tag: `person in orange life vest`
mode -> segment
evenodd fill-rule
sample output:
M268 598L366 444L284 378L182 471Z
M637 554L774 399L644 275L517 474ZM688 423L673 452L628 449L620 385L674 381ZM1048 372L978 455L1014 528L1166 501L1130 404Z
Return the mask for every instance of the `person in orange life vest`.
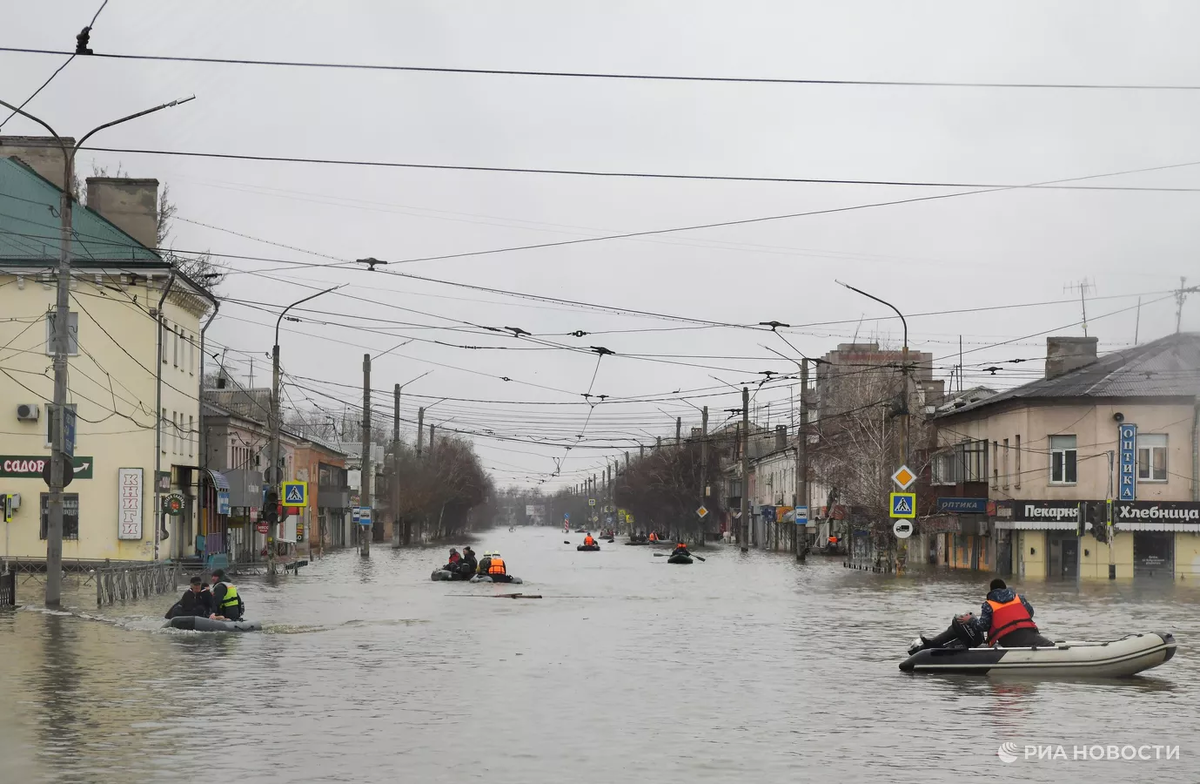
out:
M987 631L988 646L1000 644L1005 648L1040 646L1053 646L1054 642L1040 634L1037 626L1032 619L1035 610L1027 600L1008 587L1002 579L997 578L992 581L980 615L976 620L978 630Z
M585 537L583 542L584 546L594 546L596 543L595 539L591 536L589 532Z
M648 541L652 542L656 542L659 540L658 539L657 535L653 532L651 532L648 537Z
M506 568L503 560L498 552L493 551L490 557L486 573L490 575L506 575Z
M682 542L678 542L675 548L672 553L672 557L679 555L688 556L690 557L690 553L687 549L686 544Z

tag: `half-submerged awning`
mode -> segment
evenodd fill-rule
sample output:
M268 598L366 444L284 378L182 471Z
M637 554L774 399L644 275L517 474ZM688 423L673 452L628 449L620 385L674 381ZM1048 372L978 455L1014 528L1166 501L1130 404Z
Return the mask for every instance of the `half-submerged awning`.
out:
M219 490L230 491L230 485L226 477L222 474L209 468L207 471L212 481L215 488Z

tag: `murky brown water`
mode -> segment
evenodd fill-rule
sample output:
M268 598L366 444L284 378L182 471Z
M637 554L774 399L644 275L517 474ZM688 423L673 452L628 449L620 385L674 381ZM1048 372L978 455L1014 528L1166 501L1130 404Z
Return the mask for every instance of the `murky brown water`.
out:
M475 549L500 548L513 573L526 579L522 587L430 582L427 576L445 552L375 550L369 561L341 552L274 584L241 582L251 615L269 624L263 634L215 635L160 630L161 616L174 597L97 611L80 599L91 619L26 610L0 613L0 780L7 782L358 782L437 781L482 776L489 782L866 781L963 783L1000 775L1030 781L1200 781L1200 667L1188 644L1200 637L1200 586L1025 585L1044 630L1057 639L1105 639L1140 630L1172 630L1182 647L1173 662L1129 682L1016 682L904 675L896 667L915 632L941 630L953 613L979 608L983 577L894 578L847 570L838 562L712 549L706 563L672 567L643 547L607 545L601 553L578 553L552 528L493 533ZM1019 760L1007 766L995 754L1003 742L1065 745L1179 744L1179 758L1171 761ZM540 601L491 598L516 591L542 594ZM33 602L39 585L25 584L19 596Z

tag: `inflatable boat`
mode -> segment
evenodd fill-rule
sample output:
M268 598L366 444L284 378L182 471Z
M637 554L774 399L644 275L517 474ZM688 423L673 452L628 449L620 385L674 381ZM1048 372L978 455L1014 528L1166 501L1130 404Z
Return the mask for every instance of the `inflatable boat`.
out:
M625 543L626 546L648 546L650 543L646 541L630 541Z
M168 621L163 628L173 628L187 630L211 632L234 632L261 631L262 623L255 621L245 621L214 620L201 616L176 616Z
M458 572L454 572L444 569L435 569L431 575L431 580L438 581L458 581L470 579L473 575L470 573L465 574Z
M673 555L669 557L667 562L671 564L681 564L685 565L694 563L691 557L684 555Z
M512 584L522 584L523 582L521 578L510 575L477 575L470 578L470 582L474 583L481 582L507 583Z
M589 545L581 545L576 546L578 551L599 551L600 549L599 544Z
M1055 642L1052 647L958 647L928 648L915 652L899 665L900 671L916 673L951 673L995 676L999 674L1111 678L1131 676L1169 661L1176 653L1176 641L1170 633L1137 633L1109 642Z

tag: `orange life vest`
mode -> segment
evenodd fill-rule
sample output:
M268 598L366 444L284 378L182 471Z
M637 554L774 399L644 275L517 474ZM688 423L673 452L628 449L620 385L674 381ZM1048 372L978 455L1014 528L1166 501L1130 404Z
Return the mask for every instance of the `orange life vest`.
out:
M505 575L506 571L504 562L500 557L492 556L488 572L489 575Z
M584 542L584 546L594 546L595 542L594 538L590 536L585 537Z
M652 532L649 536L649 541L658 541L657 536L653 533Z
M1011 602L1002 603L987 599L987 604L992 608L992 617L991 624L988 634L988 646L994 646L1007 634L1017 629L1026 628L1037 631L1037 627L1022 602L1021 598L1018 594Z

